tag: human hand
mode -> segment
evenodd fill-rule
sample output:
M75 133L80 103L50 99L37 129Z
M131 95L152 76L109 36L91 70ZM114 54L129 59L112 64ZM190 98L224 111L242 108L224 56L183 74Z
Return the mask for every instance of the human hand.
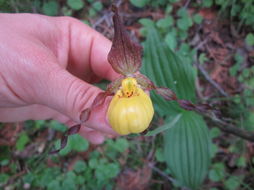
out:
M50 17L32 14L0 14L0 21L1 25L0 36L0 82L1 86L0 91L0 122L11 122L22 121L30 119L36 120L41 119L55 119L70 126L79 123L81 112L90 106L96 96L101 90L90 84L98 81L103 78L110 80L117 78L118 74L114 72L107 60L107 55L111 46L111 42L101 35L89 27L75 19L67 17ZM95 144L103 142L104 135L115 134L107 122L106 117L107 106L102 106L92 113L89 119L81 129L80 134ZM110 102L106 100L106 105Z

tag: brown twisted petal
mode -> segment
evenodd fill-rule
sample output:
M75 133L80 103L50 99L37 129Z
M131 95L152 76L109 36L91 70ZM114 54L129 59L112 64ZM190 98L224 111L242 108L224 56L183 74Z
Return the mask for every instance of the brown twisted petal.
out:
M94 100L90 108L87 108L81 113L80 118L81 123L82 123L86 122L89 118L90 116L91 110L97 106L99 106L103 104L108 94L106 92L102 92L98 94ZM68 129L62 137L61 140L61 144L59 149L55 150L50 152L50 154L55 154L62 150L66 146L68 141L68 137L71 135L76 134L80 131L81 125L82 124L78 124L78 125L73 126Z
M67 130L64 134L61 139L60 148L56 150L49 152L49 154L54 154L58 153L66 146L68 141L68 137L71 135L76 134L78 133L81 127L81 125L79 124L74 126L73 126Z
M158 94L162 96L164 99L169 101L173 100L177 100L176 94L171 90L167 88L163 87L156 87L155 90Z
M208 111L209 110L213 110L214 112L215 113L216 113L216 109L215 111L209 104L194 104L191 102L187 100L177 100L177 101L181 107L185 109L186 110L199 112L197 113L203 113Z
M133 74L139 70L141 66L141 55L142 47L138 44L132 41L126 32L119 16L117 8L118 7L112 6L112 10L114 13L113 19L114 27L114 37L112 46L110 51L108 55L108 60L111 65L116 72L126 76L132 74Z

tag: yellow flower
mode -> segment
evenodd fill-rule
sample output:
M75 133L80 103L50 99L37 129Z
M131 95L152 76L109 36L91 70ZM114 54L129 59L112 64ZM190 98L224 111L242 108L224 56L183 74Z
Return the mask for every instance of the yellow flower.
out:
M142 132L147 129L152 119L154 112L153 106L150 97L141 89L137 83L136 78L129 77L122 80L121 86L112 99L108 109L108 116L109 122L113 129L118 133L122 135L126 135L132 133L138 133Z

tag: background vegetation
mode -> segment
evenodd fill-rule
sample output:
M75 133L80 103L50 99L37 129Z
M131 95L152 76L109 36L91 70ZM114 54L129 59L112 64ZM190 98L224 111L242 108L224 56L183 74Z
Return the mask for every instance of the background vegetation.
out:
M218 112L219 117L208 112L202 116L192 112L184 111L175 102L166 102L156 94L151 94L156 111L155 116L148 131L140 135L131 135L114 139L108 139L103 145L97 146L90 145L86 140L77 135L73 135L70 139L67 146L57 155L49 155L48 151L59 145L59 139L66 129L63 125L54 121L29 121L22 123L0 124L0 189L45 189L49 190L104 189L138 190L147 189L227 189L231 190L240 189L254 189L254 137L253 133L254 127L254 30L254 0L237 0L192 0L137 0L123 1L119 0L115 2L120 8L120 13L131 36L142 43L144 50L142 71L159 86L166 86L175 91L180 98L197 102L210 103ZM110 7L113 1L105 0L100 1L92 0L0 0L0 12L24 12L37 13L53 16L63 15L76 17L111 39L113 35ZM100 86L105 87L104 82Z

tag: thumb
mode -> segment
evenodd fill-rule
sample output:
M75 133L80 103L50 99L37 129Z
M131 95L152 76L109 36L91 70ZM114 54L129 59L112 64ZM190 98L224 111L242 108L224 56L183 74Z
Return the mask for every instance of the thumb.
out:
M44 96L41 98L44 104L50 107L67 116L76 122L80 122L80 116L83 111L91 106L93 102L96 97L102 90L88 83L87 83L72 75L67 71L61 68L55 71L50 75L49 74L46 82L47 90L47 96Z

